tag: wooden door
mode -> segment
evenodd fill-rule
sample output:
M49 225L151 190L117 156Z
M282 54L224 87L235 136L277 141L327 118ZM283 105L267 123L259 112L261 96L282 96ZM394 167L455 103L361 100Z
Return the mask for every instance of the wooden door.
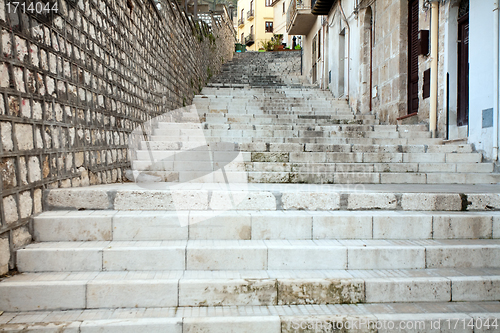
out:
M408 64L408 114L410 114L418 112L419 103L418 88L419 78L418 53L419 13L419 0L409 0L408 25Z
M468 14L466 14L458 20L458 94L457 125L460 126L468 125L469 101L469 35L469 19Z

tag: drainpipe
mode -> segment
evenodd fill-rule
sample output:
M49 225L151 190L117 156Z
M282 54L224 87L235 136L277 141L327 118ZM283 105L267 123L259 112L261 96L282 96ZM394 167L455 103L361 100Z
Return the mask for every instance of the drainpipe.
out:
M438 48L439 30L438 32L439 24L439 2L435 0L431 2L431 82L430 87L431 91L430 102L430 126L431 136L435 139L437 132L437 113L438 91Z
M500 81L500 68L499 64L500 50L499 40L500 36L500 13L499 0L494 0L494 6L493 10L494 18L494 81L494 110L493 115L494 119L493 128L493 148L492 157L493 161L497 161L499 157L499 121L500 99L499 93Z

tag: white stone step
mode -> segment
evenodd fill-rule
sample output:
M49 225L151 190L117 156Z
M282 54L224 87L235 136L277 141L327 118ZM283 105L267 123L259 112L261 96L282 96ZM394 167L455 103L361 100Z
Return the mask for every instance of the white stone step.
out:
M460 332L468 333L477 332L498 331L500 316L500 302L427 303L423 302L412 305L407 303L342 305L239 306L203 307L136 308L66 311L11 312L0 315L0 327L3 331L10 332L52 331L57 332L111 332L130 333L143 332L148 333L157 332L180 333L253 333L257 332L274 333L294 333L305 332L301 327L310 327L317 332L330 332L334 329L341 331L347 326L351 332L354 325L357 332L428 332L437 331L445 333Z
M450 302L499 301L500 269L429 269L425 270L380 270L368 271L346 270L296 271L151 271L64 273L30 273L17 275L0 283L0 307L12 311L64 310L146 307L183 307L309 305L377 303Z
M443 212L361 211L354 214L350 211L230 211L226 212L202 211L169 212L147 211L94 211L63 211L45 212L35 217L33 223L35 242L85 241L151 241L174 240L261 240L366 239L436 239L500 239L500 212Z
M342 185L357 184L361 185L372 184L494 184L500 183L500 174L480 173L457 173L435 172L429 173L413 171L411 169L413 164L410 164L409 170L403 170L406 164L398 166L401 172L388 172L384 169L380 172L367 171L378 164L366 164L365 168L362 163L353 163L350 168L359 166L359 171L342 171L341 168L338 172L328 171L328 167L322 167L318 169L308 166L302 170L293 172L282 170L287 168L278 167L276 171L244 171L248 167L241 163L225 164L223 170L218 166L205 163L199 165L192 162L174 162L174 169L161 171L165 164L154 165L151 171L137 171L138 182L144 176L153 176L163 182L182 183L210 183L231 184L262 183L285 184L333 184Z
M136 184L113 184L79 188L63 188L46 190L44 202L46 209L81 209L148 210L205 210L209 209L217 211L236 210L364 210L370 209L385 210L428 211L483 211L500 210L500 196L497 185L452 185L386 184L331 185L299 184L255 184L185 183L181 184L169 183L138 183ZM324 206L325 200L329 202L329 206Z
M493 268L500 267L500 240L494 240L336 240L190 240L188 241L140 241L62 242L48 242L29 245L17 251L17 266L20 272L74 272L97 271L119 271L190 270L293 270L300 269L313 270L336 269L413 269L436 268Z

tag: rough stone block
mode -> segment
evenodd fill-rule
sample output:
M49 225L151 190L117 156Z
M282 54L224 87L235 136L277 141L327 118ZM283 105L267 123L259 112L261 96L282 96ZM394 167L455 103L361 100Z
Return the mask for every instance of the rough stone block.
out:
M360 279L305 279L278 279L278 305L296 305L319 304L354 304L364 302L365 298L365 291L364 281Z
M350 193L348 199L348 209L351 210L381 209L388 209L392 210L397 208L397 200L395 194L383 193Z
M3 198L3 205L5 220L6 223L11 223L15 222L19 219L17 203L14 196L10 195Z
M9 270L10 253L9 240L8 238L0 238L0 275L6 274Z
M209 207L213 210L231 210L235 209L242 210L276 210L276 197L270 192L255 192L233 191L232 192L226 191L213 191Z
M288 193L283 193L282 198L281 197L283 209L288 210L338 210L340 206L340 194L333 192L329 193L315 192L286 192Z
M86 189L81 191L65 190L50 190L47 195L46 199L46 203L49 207L73 209L107 209L111 207L111 203L105 190ZM121 209L119 207L114 209ZM133 205L133 202L129 203Z
M19 206L21 218L25 218L30 217L33 211L33 202L30 191L26 191L19 194Z
M402 194L401 205L403 210L418 211L460 211L462 208L462 200L459 194L451 194L429 193L406 193Z
M13 151L14 145L13 147L12 132L12 124L9 122L1 122L0 125L1 138L2 142L3 150L6 151Z
M233 306L240 305L247 306L251 305L256 306L276 305L277 301L277 294L276 281L271 279L262 280L258 279L197 279L193 280L187 279L182 279L179 283L179 306Z
M31 150L34 148L33 131L32 125L26 124L15 124L15 135L17 142L17 148L20 150Z
M180 190L166 191L154 191L138 190L136 191L118 191L115 198L114 207L117 210L205 210L208 206L208 191L184 191Z

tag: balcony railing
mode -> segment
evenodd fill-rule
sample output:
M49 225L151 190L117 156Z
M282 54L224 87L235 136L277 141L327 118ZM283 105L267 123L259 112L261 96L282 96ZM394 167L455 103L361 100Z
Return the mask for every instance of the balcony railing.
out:
M298 9L299 10L306 10L310 11L311 9L311 0L290 0L290 4L287 11L287 16L286 21L287 27L287 31L289 31L296 17Z
M252 9L248 11L247 12L247 18L248 20L252 20L254 17L254 10Z
M243 17L238 20L238 25L241 26L245 24L245 20Z
M253 34L249 34L249 35L245 37L245 45L249 46L254 44L255 42L254 36Z

